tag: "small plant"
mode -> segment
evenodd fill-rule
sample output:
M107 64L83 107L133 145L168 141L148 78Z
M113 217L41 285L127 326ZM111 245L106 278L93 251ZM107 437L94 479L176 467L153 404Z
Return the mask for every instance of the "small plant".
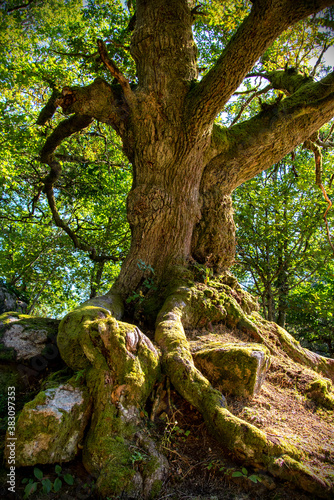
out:
M221 460L217 459L218 460L213 460L209 462L209 463L206 467L207 470L217 471L226 473L226 468L223 464Z
M208 266L194 262L194 264L193 264L195 268L199 273L205 284L207 285L210 283L210 279L213 275L213 269L208 267Z
M177 437L183 441L187 440L186 439L190 434L190 430L186 430L186 431L178 426L178 422L173 420L168 419L167 422L162 442L163 447L168 448L174 438Z
M139 300L139 303L143 301L144 297L144 295L142 291L140 289L139 293L135 292L130 296L126 299L127 304L128 303L131 303L133 301Z
M138 260L137 265L141 271L143 271L147 275L144 280L142 284L145 290L134 291L133 294L126 299L126 303L130 303L134 301L138 301L139 305L143 301L145 297L145 293L149 290L157 290L157 287L155 285L155 280L154 276L155 272L151 265L146 264L143 260Z
M78 371L75 374L75 382L77 382L81 379L82 379L81 381L82 383L85 376L85 371L87 370L83 369Z
M43 472L39 468L35 467L33 472L35 477L29 479L25 477L22 481L23 484L26 484L24 491L24 500L36 492L39 486L41 487L41 491L46 495L52 491L57 493L61 488L63 484L61 478L69 485L73 485L74 479L71 474L62 474L62 467L56 464L55 469L57 476L53 484L48 477L44 477Z
M173 430L174 434L175 434L184 441L189 435L190 434L190 430L185 430L178 427L179 426L174 426Z
M235 471L232 473L232 477L242 477L247 479L255 483L260 482L261 482L261 478L258 476L254 474L248 476L248 472L246 468L242 468L242 470L240 471Z
M153 266L148 265L143 261L142 260L138 260L137 266L138 264L139 269L148 274L150 275L146 277L146 278L143 283L143 286L147 288L149 290L155 290L157 289L155 285L154 278L155 270L151 267Z
M142 462L148 459L148 455L142 451L138 449L134 451L131 456L131 462L133 467L136 462Z

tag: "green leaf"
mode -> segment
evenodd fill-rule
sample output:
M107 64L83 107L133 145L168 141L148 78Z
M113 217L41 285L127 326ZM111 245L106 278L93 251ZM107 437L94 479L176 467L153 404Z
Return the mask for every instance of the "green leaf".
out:
M63 477L63 478L67 484L72 485L74 484L74 479L72 475L70 474L65 474Z
M53 489L54 487L54 492L58 492L61 488L62 486L62 482L60 478L58 477L57 477L54 482Z
M57 465L55 467L55 472L58 474L60 474L62 470L61 466Z
M246 468L242 468L242 472L245 476L246 474L247 476L248 472Z
M49 479L45 479L42 481L43 489L43 493L49 493L52 489L52 483Z
M233 471L232 477L244 477L244 474L240 471L235 471L234 473Z
M260 482L261 482L261 478L259 478L259 477L255 475L250 475L248 479L255 483Z
M42 480L43 476L43 472L38 468L35 467L34 470L34 474L37 479Z
M24 494L24 498L27 498L29 496L37 490L37 483L35 482L33 483L31 483L27 484L24 490L25 496Z

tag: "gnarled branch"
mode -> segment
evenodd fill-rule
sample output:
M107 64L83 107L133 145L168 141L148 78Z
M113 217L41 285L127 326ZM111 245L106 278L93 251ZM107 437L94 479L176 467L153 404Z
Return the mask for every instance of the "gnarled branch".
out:
M108 69L111 74L117 81L121 86L125 97L129 105L134 101L134 95L131 89L129 82L121 72L115 63L115 62L110 59L108 53L105 43L99 39L97 42L100 55L102 61Z
M307 16L333 4L333 0L325 0L307 1L299 0L292 2L288 0L283 1L273 0L275 1L264 0L255 2L249 15L243 22L213 67L189 94L188 101L188 114L192 117L191 128L196 124L197 130L201 130L211 124L259 58L270 44L287 28ZM242 64L236 63L242 59Z

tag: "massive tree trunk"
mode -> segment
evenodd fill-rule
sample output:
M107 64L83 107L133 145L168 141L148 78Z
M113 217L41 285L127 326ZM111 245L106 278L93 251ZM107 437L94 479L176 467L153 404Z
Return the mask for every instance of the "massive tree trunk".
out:
M121 301L141 287L148 270L154 270L155 286L161 286L160 305L155 339L162 351L162 368L179 392L202 413L217 438L238 457L268 468L273 474L286 478L286 472L275 465L277 457L284 455L287 466L293 468L296 480L308 491L319 491L319 483L298 461L298 452L283 443L274 443L262 432L230 414L221 395L195 367L183 326L221 321L244 330L255 340L275 349L249 316L251 300L244 300L240 290L234 292L230 276L206 291L207 296L215 296L215 305L197 309L205 295L197 293L193 285L194 275L189 271L194 262L218 275L229 268L234 259L235 239L231 194L237 186L278 161L317 130L334 115L334 73L318 82L302 78L295 84L295 76L283 71L266 75L273 85L289 95L247 121L225 130L213 121L260 56L282 31L295 22L331 4L330 0L304 1L254 1L252 10L211 70L198 83L196 52L192 29L195 2L191 0L137 0L136 22L130 50L136 63L138 82L132 86L110 60L103 43L99 42L100 56L118 83L110 84L99 78L85 88L65 88L57 102L71 117L60 124L46 141L40 159L52 169L45 181L45 189L57 226L64 227L55 205L53 186L61 174L61 167L53 152L63 139L90 124L93 118L112 126L122 138L125 153L133 165L133 184L127 201L128 217L131 229L131 248L111 293L101 298L95 298L63 319L58 342L63 359L75 370L86 369L88 386L93 396L94 414L84 451L85 467L100 478L98 484L102 494L119 494L120 483L114 486L115 463L111 460L128 457L135 436L163 471L166 465L152 444L144 436L139 414L158 375L158 354L151 342L131 325L119 322L122 316ZM333 368L330 363L311 355L278 331L277 342L288 350L291 357L333 377ZM137 475L134 483L148 495L154 481L160 481L162 476ZM132 475L125 467L120 474L125 488L129 489ZM225 293L228 287L231 294L228 299ZM138 385L136 375L143 383ZM117 441L116 433L123 438Z

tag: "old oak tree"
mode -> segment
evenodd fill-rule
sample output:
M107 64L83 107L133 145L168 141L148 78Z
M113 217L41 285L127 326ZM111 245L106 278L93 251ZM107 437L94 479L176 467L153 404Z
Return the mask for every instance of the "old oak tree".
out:
M57 341L62 357L74 371L85 370L86 383L92 402L92 416L83 448L83 461L86 469L96 477L98 490L104 496L126 493L146 497L157 493L169 464L145 429L142 410L161 374L166 375L180 395L201 413L210 431L238 460L267 470L276 476L291 480L308 491L327 495L332 486L303 465L299 450L282 439L275 438L229 412L225 399L195 364L186 333L187 329L223 322L227 327L242 329L265 357L279 348L294 360L334 379L334 362L304 349L282 329L268 326L254 313L256 305L228 271L235 255L235 230L232 211L231 194L236 187L277 162L301 143L309 140L309 148L317 151L316 132L334 116L334 72L318 81L288 68L267 72L264 76L273 88L282 91L281 97L247 120L225 129L214 121L267 48L291 25L332 5L332 0L254 0L245 18L209 71L199 79L197 53L192 26L200 10L194 0L137 0L133 19L130 51L136 67L137 81L130 83L110 57L104 40L97 40L99 57L111 74L110 82L99 77L86 86L64 87L60 95L56 91L38 119L41 126L60 106L68 118L59 123L46 140L40 155L41 162L50 168L43 185L56 225L68 233L76 247L89 251L66 224L58 211L54 191L63 169L55 151L63 140L87 127L95 120L111 126L122 140L123 149L133 168L133 183L127 199L127 215L131 230L131 247L115 283L106 295L91 299L66 316L61 323ZM145 450L146 460L141 469L135 470L131 462L131 447L135 443ZM150 340L138 327L145 329L145 323L155 326L155 337ZM126 301L135 295L137 301Z

